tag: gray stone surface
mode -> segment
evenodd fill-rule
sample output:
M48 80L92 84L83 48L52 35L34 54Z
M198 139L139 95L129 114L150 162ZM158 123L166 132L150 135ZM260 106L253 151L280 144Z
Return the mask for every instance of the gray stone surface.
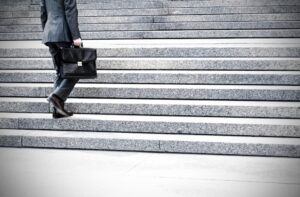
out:
M143 102L138 102L132 101L131 103L113 102L101 102L101 100L93 103L89 103L82 101L82 103L72 102L72 100L67 103L67 108L77 113L85 113L108 114L129 114L152 115L159 115L182 116L197 116L220 117L271 117L300 118L300 111L299 106L283 106L261 105L251 106L247 105L244 101L239 104L232 106L230 104L223 101L218 101L213 105L202 103L196 104L191 101L185 101L184 100L185 104L181 103L176 103L171 101ZM224 105L217 105L222 104Z
M11 118L5 117L0 117L0 127L3 129L17 129L18 127L18 119Z
M225 1L219 0L217 1L173 1L164 3L165 6L172 7L202 7L221 6L246 6L244 5L251 6L259 6L266 5L264 6L275 5L300 5L299 1L295 0L283 0L285 1L277 0L267 0L259 1L261 0L241 1L237 0L231 1Z
M135 84L207 84L220 84L224 85L229 84L252 85L260 84L269 85L300 85L300 71L234 71L113 71L98 71L98 76L96 79L86 80L81 80L82 83L92 83ZM53 82L55 78L55 75L54 71L0 71L0 82L6 83L11 82L15 83L19 82L26 83L35 82L39 83L48 82Z
M177 15L202 14L229 14L237 13L235 14L242 13L288 13L299 12L300 8L296 6L264 6L260 7L208 7L188 8L169 8L169 13L172 14Z
M0 59L0 70L15 70L13 69L22 70L42 70L46 69L50 70L54 68L53 63L53 62L49 57L48 59L44 58L43 59L39 58L21 58L16 59L12 58L4 58Z
M121 9L115 10L117 9L87 10L79 10L79 17L92 16L123 16L121 15L127 16L131 16L137 15L135 16L154 15L152 16L159 15L194 15L198 14L200 15L207 14L205 15L220 14L260 14L265 13L263 14L274 13L296 13L300 11L300 8L297 6L269 6L267 7L211 7L189 8L152 8L144 9L146 8L130 9ZM29 18L39 18L39 11L21 11L15 12L10 11L10 12L0 12L0 18L20 18L24 17Z
M73 97L86 97L87 94L89 97L98 98L147 98L180 99L204 99L247 100L283 100L288 101L295 100L293 101L300 100L299 87L292 87L282 86L274 87L260 86L256 87L246 86L223 86L219 87L211 86L182 86L144 85L128 85L127 87L115 85L107 85L109 86L102 85L97 87L85 86L85 87L78 85L74 90L74 92L70 95ZM48 95L52 91L50 88L46 89Z
M39 100L32 98L28 99L18 98L12 99L14 98L0 98L0 111L3 112L18 112L37 113L45 113L49 112L49 105L46 101L46 99L39 99Z
M300 59L296 58L231 58L155 58L144 58L136 59L124 58L119 59L99 59L97 64L99 69L135 69L139 70L142 69L149 70L147 69L157 70L155 69L164 70L300 70ZM0 58L0 66L2 61Z
M269 156L277 156L296 157L300 157L300 145L294 145L272 144L259 144L225 143L220 143L220 144L212 142L180 142L176 141L172 142L168 141L162 141L160 144L161 150L164 150L166 152L176 152L187 153L185 152L194 153L215 154L246 155Z
M0 133L0 147L20 147L22 146L21 139L23 137L19 136L12 136L6 135L8 136L2 135Z
M154 21L152 16L119 16L121 17L115 16L117 17L85 17L79 18L79 23L83 24L98 23L145 23ZM27 24L36 25L40 25L40 23L41 23L39 18L12 18L10 19L1 19L0 24L1 25L23 25Z
M246 70L274 70L272 71L281 70L300 70L300 58L98 58L97 63L97 68L103 70L132 70L130 69L139 70ZM53 66L52 60L48 58L24 58L22 59L6 58L0 60L0 70L52 70Z
M119 24L81 24L79 29L83 32L88 32L111 31L140 31L177 30L210 30L214 29L219 30L228 29L226 30L249 29L255 30L258 29L297 29L300 25L300 21L263 21L261 22L242 22L244 23L236 22L193 22L185 23L187 22L165 23L141 23ZM0 33L17 33L26 32L38 33L42 31L41 26L39 25L4 25L0 27Z
M261 21L274 20L272 21L281 20L288 20L286 21L293 20L299 20L300 16L296 13L282 13L278 14L247 14L217 15L196 15L194 16L190 15L186 15L178 16L180 15L172 16L154 16L154 22L173 22L186 21L184 22L190 21L188 22L195 21Z
M241 85L237 86L229 85L166 85L155 85L121 84L78 84L70 96L73 97L83 98L88 96L90 98L127 98L176 99L204 99L215 100L213 99L222 100L257 100L290 101L300 101L299 86L245 86ZM52 84L13 84L0 84L0 96L9 97L45 97L50 94L53 90Z
M103 150L111 150L132 151L143 151L160 152L159 143L160 142L156 140L152 140L134 139L135 138L130 139L114 138L113 136L110 138L105 138L87 137L83 136L70 138L68 141L68 147L66 148L78 149L82 149Z
M168 13L168 9L166 8L152 8L148 9L143 8L139 9L117 9L119 10L114 9L92 10L80 10L78 14L79 14L79 17L96 16L144 16L151 15L149 16L156 15L167 15ZM24 17L31 18L38 18L40 13L38 12L40 11L20 11L18 12L4 12L0 13L0 18L20 18ZM282 12L287 11L297 11L292 7L290 8L282 9L278 8L279 11L282 10Z
M273 29L265 30L267 29L263 30L198 30L164 31L160 31L144 32L143 38L150 39L154 39L154 38L158 39L169 38L177 39L188 38L192 39L195 38L225 38L223 37L230 38L272 38L276 37L277 38L298 38L300 33L300 29L293 29L289 30L285 29ZM95 39L97 38L95 37L91 37Z
M84 9L87 10L92 9L90 10L111 9L118 9L127 8L131 9L142 8L163 8L163 6L162 2L156 1L137 2L135 1L124 2L120 1L113 1L115 2L103 3L94 3L82 4L78 4L78 9L80 10ZM40 9L39 5L31 5L29 9L29 10L33 10L37 11Z
M40 136L30 136L32 135L26 136L26 135L22 137L22 146L24 147L28 147L45 148L67 148L68 140L68 138L58 135L47 136L49 135L43 136L43 134ZM41 133L43 132L42 130Z
M23 84L15 84L16 86L9 84L1 84L0 87L0 96L4 96L9 97L13 96L24 97L45 97L45 87L39 87L38 84L33 84L29 85Z
M227 137L205 136L196 136L198 137L187 136L181 137L177 135L139 134L113 134L104 132L104 133L89 133L49 131L25 131L27 132L12 130L0 130L0 139L5 139L7 146L11 143L11 146L14 146L13 142L16 136L22 137L22 147L55 148L82 149L103 150L121 150L126 151L130 150L135 151L161 152L184 153L218 154L233 155L277 156L278 157L300 157L300 144L298 139L287 138L283 140L275 138L270 138L258 137L254 138L248 137ZM6 133L11 133L10 135Z
M220 117L245 117L290 118L300 118L300 104L291 102L262 102L230 101L193 101L189 100L185 101L163 100L124 99L67 99L66 108L78 114L117 114L140 115L156 115L179 116L197 116ZM45 113L49 112L49 105L45 98L0 98L0 112L38 112Z
M269 30L265 29L263 30L192 30L154 31L112 31L86 32L82 32L82 36L85 40L108 39L163 39L177 39L188 38L192 39L197 38L250 38L299 38L300 29L290 29L292 30L284 29L277 29ZM0 33L0 41L7 41L14 40L18 41L25 40L41 40L41 33Z
M51 114L32 114L29 118L29 114L15 114L19 117L7 117L4 119L8 122L18 119L18 129L25 129L60 130L88 131L107 132L143 133L157 133L180 134L188 134L221 135L256 136L296 137L300 137L299 128L299 121L286 119L271 119L231 118L211 118L201 117L197 118L185 117L174 117L160 116L160 118L149 116L131 116L101 115L76 115L71 118L55 120L56 119L52 119ZM1 113L2 116L8 116L7 114Z
M299 57L300 53L300 48L296 45L287 44L277 45L259 45L257 46L248 44L238 45L228 45L210 45L183 47L182 45L178 46L166 46L162 47L152 46L148 46L146 49L142 46L136 46L132 45L115 47L107 47L97 48L98 57L143 57L198 57L276 57ZM28 48L24 49L0 48L0 58L8 58L12 57L25 58L31 58L50 57L49 51L45 48L39 49ZM292 33L293 33L293 30L288 30ZM168 32L166 32L159 32L164 34ZM272 32L268 29L269 33ZM177 34L181 34L178 31Z

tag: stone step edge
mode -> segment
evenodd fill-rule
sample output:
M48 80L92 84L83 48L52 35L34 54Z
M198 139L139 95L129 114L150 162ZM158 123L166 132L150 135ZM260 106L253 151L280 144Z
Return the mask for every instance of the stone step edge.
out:
M68 132L57 131L35 130L37 131L27 130L0 130L0 147L45 148L76 149L91 150L137 151L175 153L187 153L208 154L241 155L264 156L289 157L300 158L300 139L256 137L235 137L213 136L192 136L161 134L135 134L125 133L121 134L117 133L108 133L80 132L66 131Z
M125 104L143 104L156 105L154 104L161 105L195 105L199 106L203 105L214 106L222 106L226 107L233 106L258 107L300 107L300 102L276 101L241 101L219 100L171 100L163 99L165 100L157 99L116 99L98 98L92 99L94 98L69 98L66 103L67 104ZM43 103L45 104L49 102L44 98L29 98L23 97L25 98L15 97L0 97L0 103L8 102L31 103Z
M77 114L90 114L133 115L166 116L204 117L212 117L251 118L290 118L288 119L296 118L300 119L300 102L276 102L246 101L229 101L225 100L221 101L213 100L163 100L157 99L153 100L149 99L87 99L69 98L66 103L66 108ZM48 113L52 112L52 108L45 98L36 98L0 97L0 112L5 113Z
M102 40L98 39L92 40L87 40L83 42L87 45L84 47L105 46L118 46L123 45L127 46L132 44L135 45L146 46L151 45L155 46L160 45L166 45L171 46L180 44L187 45L191 44L193 45L197 44L201 45L206 44L260 44L300 44L300 38L238 38L234 39L230 38L226 39L217 39L211 38L213 39L184 39L186 40L180 39L162 39L158 40L148 39L139 40L133 39L121 40L117 39L113 40ZM41 41L0 41L0 48L48 48L41 43Z
M172 85L166 84L96 84L86 83L82 83L80 84L76 84L77 89L78 88L133 88L150 89L154 88L167 89L171 89L175 88L184 89L218 89L226 90L231 89L255 90L289 90L300 91L300 86L296 86L276 85L197 85L175 84L170 84ZM0 83L0 87L29 87L36 88L34 87L45 88L52 88L54 84L50 83L40 83L42 84L36 83Z
M117 115L81 114L76 114L71 117L66 118L57 120L59 121L57 122L64 121L85 120L89 121L93 120L98 121L119 121L140 122L144 122L159 123L163 122L167 123L199 123L226 124L245 125L243 124L252 125L256 125L289 126L300 126L300 122L299 119L287 119L265 118L243 118L221 117L196 117L174 116L162 116L136 115ZM0 119L8 119L17 120L21 119L34 120L49 120L58 121L52 118L52 114L46 113L0 113Z
M215 75L269 75L300 75L300 71L280 71L276 70L260 71L250 70L252 71L246 70L245 71L239 70L240 71L232 70L226 70L228 71L220 70L199 70L195 71L183 70L158 70L160 71L154 70L108 70L110 69L102 70L101 69L97 70L98 75L99 74L161 74L187 74L194 75L198 74ZM0 74L55 74L55 72L53 69L41 70L17 70L19 69L10 70L4 69L6 70L0 70Z
M237 136L252 136L285 137L296 138L300 137L299 129L300 127L300 123L299 119L286 119L254 118L239 118L199 117L167 116L124 115L99 115L75 114L74 116L62 119L53 119L51 113L0 113L0 128L5 129L56 130L65 130L103 132L134 133L171 134L206 135Z

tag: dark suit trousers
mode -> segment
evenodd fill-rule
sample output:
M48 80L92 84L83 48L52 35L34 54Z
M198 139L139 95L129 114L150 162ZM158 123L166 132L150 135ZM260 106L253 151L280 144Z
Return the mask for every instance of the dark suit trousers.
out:
M74 87L79 80L80 79L64 79L60 77L60 73L59 69L61 60L60 48L62 47L66 48L71 46L72 43L64 42L60 42L62 43L49 43L45 44L49 47L50 54L51 53L54 65L54 67L56 71L56 78L54 84L54 89L53 94L57 95L59 97L63 100L66 101L68 97L72 91Z

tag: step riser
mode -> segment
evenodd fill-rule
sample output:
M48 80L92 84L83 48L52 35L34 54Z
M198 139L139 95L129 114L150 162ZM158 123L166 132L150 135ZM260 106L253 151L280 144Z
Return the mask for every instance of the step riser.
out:
M227 106L217 105L213 106L207 105L198 105L188 104L184 105L176 104L168 104L170 105L162 104L140 104L134 103L130 104L114 103L75 103L69 100L66 104L66 108L76 113L85 114L121 114L144 115L152 115L175 116L188 116L211 117L246 117L279 118L300 118L300 106L291 107L277 106L279 107L267 106L264 107L260 106ZM29 113L49 113L50 107L45 98L45 102L28 102L8 101L0 103L0 112Z
M278 14L245 14L223 15L198 15L168 16L134 16L112 17L89 17L79 18L79 22L80 24L110 23L108 24L115 23L158 23L181 22L190 22L195 21L193 22L207 21L205 22L212 21L231 21L233 22L242 21L295 21L300 20L299 14L282 13ZM3 19L0 21L0 25L14 25L35 24L41 24L40 18L16 18L14 19Z
M261 136L294 137L300 137L300 125L272 125L250 124L215 123L171 122L161 122L157 121L153 122L149 121L119 120L96 120L90 119L86 120L78 118L74 119L61 119L57 120L53 119L33 118L35 119L27 118L14 118L4 117L0 119L0 129L15 129L54 130L69 131L67 130L78 131L110 132L141 133L172 134L184 134L207 135L216 135ZM278 120L279 124L282 120Z
M106 70L114 69L117 70L121 69L128 70L132 69L137 70L205 70L274 70L272 71L281 70L300 70L300 59L293 59L289 58L279 59L280 58L274 59L232 59L228 58L224 59L209 59L205 58L201 59L181 59L176 58L172 59L113 59L97 59L97 69ZM53 63L51 59L24 59L20 60L16 59L0 59L0 70L26 70L30 69L39 70L48 70L53 69Z
M199 30L169 31L114 31L92 32L84 32L80 35L86 40L104 39L102 40L121 39L184 39L207 38L275 38L299 38L300 29L284 29L282 30ZM37 40L43 39L41 33L12 33L8 34L4 33L0 33L0 41L6 41Z
M152 73L126 73L122 72L116 73L101 73L101 71L98 71L98 76L96 79L88 80L82 80L79 82L88 83L102 83L145 84L215 84L232 85L230 84L249 85L261 84L268 85L300 85L300 73L288 74L283 73L263 74L253 74L249 73L241 74L232 74L228 73L222 74L216 74L202 73L204 74L182 73L166 74L162 73L158 74ZM55 78L55 73L10 73L0 72L0 82L4 83L9 82L19 83L20 82L24 83L28 83L32 82L37 83L53 82Z
M234 1L188 1L174 1L164 3L165 6L170 7L189 7L189 8L193 7L197 7L218 6L260 6L265 5L263 6L272 5L300 5L300 2L296 0L283 0L285 1L279 0L273 0L267 1L269 0L264 1L254 0L256 1L250 0L252 1L241 1L238 0Z
M176 48L161 48L157 47L141 48L108 48L98 48L97 51L98 57L139 57L200 57L294 57L298 58L300 55L300 47L254 47L244 47L221 47L217 48L213 47L180 48L182 47ZM0 48L0 58L8 58L12 57L17 58L39 58L50 57L49 49L4 49Z
M264 156L291 157L300 157L300 146L296 145L285 145L275 144L271 145L259 144L254 144L222 143L192 142L170 141L149 140L127 139L99 139L75 137L58 137L36 136L0 136L0 146L2 147L43 148L77 149L86 150L102 150L137 151L150 152L173 153L187 153L210 154L239 155Z
M234 6L273 6L284 5L282 6L289 5L300 5L299 1L295 0L287 0L283 1L241 1L229 2L231 1L224 2L220 1L216 2L202 1L174 2L156 1L146 1L142 2L130 1L125 2L119 1L111 3L112 2L106 3L100 3L96 2L83 4L78 4L78 10L85 9L93 9L91 10L100 9L109 9L132 8L162 8L166 7L173 8L181 7L182 8L186 7L190 8L192 7L196 8L200 7L227 6L231 7ZM3 5L0 7L0 11L17 11L34 10L38 11L40 8L39 4L35 5L29 5L29 3L22 4L24 5L14 4L19 6Z
M228 89L208 88L210 89L200 87L195 89L185 88L167 88L155 87L151 88L141 87L140 88L132 86L131 88L113 87L81 87L78 85L70 96L82 98L86 97L95 98L134 98L169 99L192 99L215 100L259 100L282 101L299 101L300 97L299 88L291 89L284 88L272 89ZM0 86L0 96L9 97L45 97L53 91L53 87L33 87L29 86L25 87L15 86Z
M271 6L267 7L222 7L190 8L167 8L145 9L123 9L113 10L115 9L109 10L79 10L79 17L93 16L97 17L108 16L143 16L147 15L151 16L160 15L200 15L207 14L205 15L222 14L260 14L283 13L296 13L300 12L300 8L293 6ZM18 12L0 12L0 18L40 18L40 11L20 11Z
M85 25L81 25L80 28L81 32L87 32L110 31L148 31L153 30L151 31L158 30L191 30L214 29L219 30L226 29L230 30L231 29L237 30L236 29L244 30L242 29L250 29L254 30L261 29L296 29L300 27L300 21L286 21L282 22L278 21L279 22L245 22L241 23L237 22L223 22L221 23L217 22L209 23L205 22L193 23L194 22L188 23L165 23L157 24L147 23L125 24L101 24ZM23 32L32 33L39 33L43 31L40 25L15 25L13 26L0 26L0 33L19 33Z

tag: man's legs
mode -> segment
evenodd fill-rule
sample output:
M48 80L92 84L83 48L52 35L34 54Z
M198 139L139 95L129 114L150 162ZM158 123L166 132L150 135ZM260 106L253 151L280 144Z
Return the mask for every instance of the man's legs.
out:
M54 94L64 101L66 101L68 97L72 91L74 87L79 80L80 79L64 79L60 77L60 73L59 71L61 60L60 48L62 47L66 48L71 46L71 43L50 43L48 44L50 53L51 53L55 69L56 69L56 78L54 84L54 90L52 94Z

